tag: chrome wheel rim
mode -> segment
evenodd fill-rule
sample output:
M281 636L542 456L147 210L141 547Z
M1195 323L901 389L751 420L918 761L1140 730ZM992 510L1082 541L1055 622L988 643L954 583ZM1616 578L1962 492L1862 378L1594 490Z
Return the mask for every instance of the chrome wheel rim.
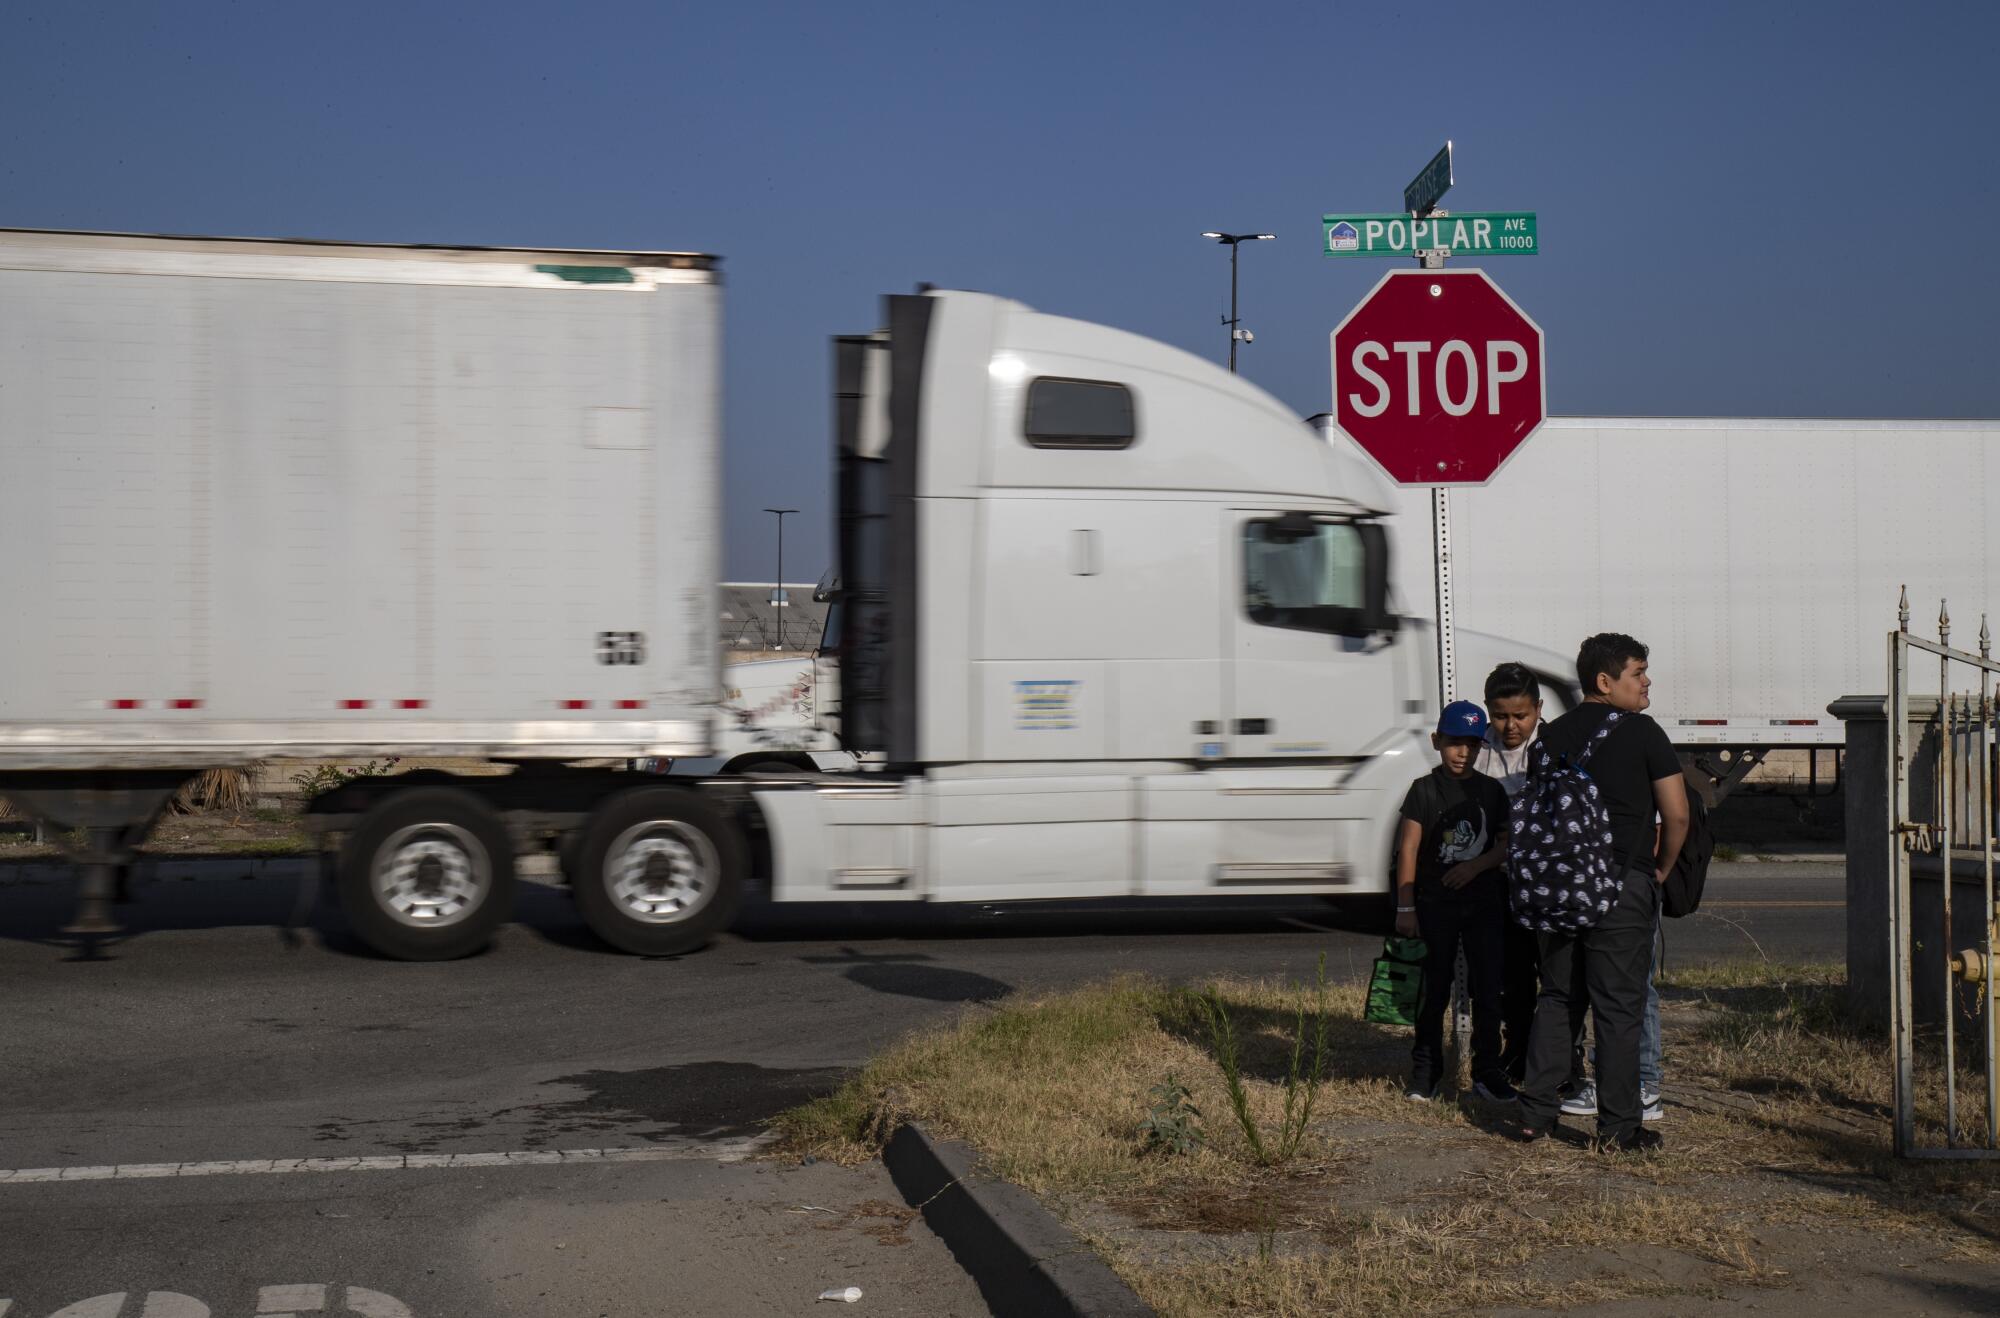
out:
M716 893L720 862L713 842L703 831L676 820L654 820L641 823L622 832L607 851L602 876L606 891L622 916L643 924L666 925L687 921L707 906Z
M378 850L372 873L374 890L381 907L401 924L417 928L442 928L462 922L479 906L492 882L491 862L485 848L468 830L453 824L427 823L406 827L392 834Z

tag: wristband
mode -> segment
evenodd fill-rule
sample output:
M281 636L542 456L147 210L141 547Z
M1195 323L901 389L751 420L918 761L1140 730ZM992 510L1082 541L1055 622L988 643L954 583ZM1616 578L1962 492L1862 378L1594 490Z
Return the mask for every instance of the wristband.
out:
M1416 909L1414 906L1400 906L1396 908L1396 913L1415 913Z

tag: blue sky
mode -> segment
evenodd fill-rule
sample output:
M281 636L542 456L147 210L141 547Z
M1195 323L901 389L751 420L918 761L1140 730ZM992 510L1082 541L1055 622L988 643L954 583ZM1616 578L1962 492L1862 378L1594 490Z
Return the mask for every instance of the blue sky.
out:
M1456 210L1536 210L1545 254L1487 266L1546 332L1551 409L1559 413L2000 417L1993 310L2000 274L1992 136L2000 115L2000 4L1717 4L956 4L372 3L8 2L0 15L0 225L454 243L700 249L723 254L728 282L728 572L769 579L772 503L805 509L787 534L787 576L813 578L829 559L828 336L874 327L879 295L925 282L1003 292L1046 310L1117 324L1219 358L1228 287L1226 251L1195 236L1206 228L1273 230L1279 240L1243 251L1243 372L1303 415L1326 408L1328 330L1391 263L1320 257L1321 213L1396 209L1402 186L1447 136L1457 143Z

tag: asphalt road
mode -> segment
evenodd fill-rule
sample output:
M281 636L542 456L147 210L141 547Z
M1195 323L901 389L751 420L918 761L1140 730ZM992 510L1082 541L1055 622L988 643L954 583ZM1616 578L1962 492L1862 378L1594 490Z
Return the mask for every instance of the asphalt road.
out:
M142 886L127 937L84 951L59 936L68 893L33 870L0 871L0 1057L0 1318L162 1318L344 1311L368 1315L770 1313L810 1309L821 1285L862 1284L869 1312L980 1313L979 1302L936 1239L893 1215L894 1193L881 1173L736 1161L766 1116L822 1091L888 1041L966 1007L1118 973L1308 976L1322 951L1334 976L1362 976L1380 941L1334 927L1320 903L1175 909L1010 909L958 912L761 907L734 934L692 957L647 961L611 952L590 936L561 890L525 884L519 917L486 954L453 964L401 965L372 957L310 901L301 927L296 867L241 881L242 861ZM1839 865L1718 864L1702 915L1668 926L1668 960L1839 960L1845 949ZM156 1164L141 1180L108 1169Z

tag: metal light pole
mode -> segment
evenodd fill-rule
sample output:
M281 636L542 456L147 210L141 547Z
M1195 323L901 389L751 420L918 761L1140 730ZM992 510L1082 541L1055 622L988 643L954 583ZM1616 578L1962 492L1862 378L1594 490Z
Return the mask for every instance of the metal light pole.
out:
M1228 368L1232 373L1236 373L1236 359L1237 343L1253 341L1253 335L1239 329L1237 301L1238 282L1237 271L1237 253L1240 242L1273 239L1274 235L1268 233L1234 234L1205 230L1201 236L1229 246L1231 253L1231 301L1230 314L1221 322L1230 329Z
M794 508L765 508L765 512L773 514L777 517L777 580L773 598L777 627L778 650L784 650L784 610L787 605L787 594L783 578L783 520L785 516L800 511Z

